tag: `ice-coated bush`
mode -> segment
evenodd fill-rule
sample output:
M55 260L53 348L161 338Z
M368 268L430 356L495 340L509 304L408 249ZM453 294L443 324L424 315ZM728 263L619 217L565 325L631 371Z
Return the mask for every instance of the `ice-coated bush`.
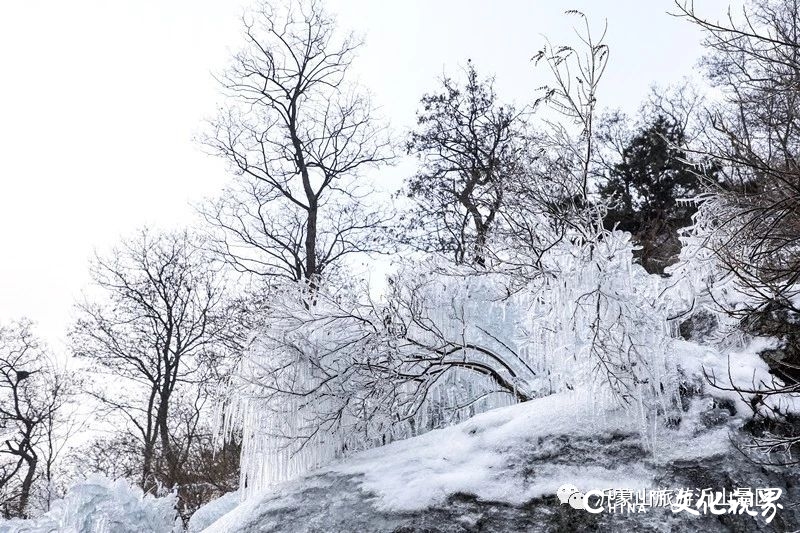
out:
M349 453L449 425L489 409L565 391L592 398L588 408L599 411L623 407L640 422L643 436L648 437L677 404L678 377L672 352L673 333L670 318L677 304L669 294L672 281L649 275L633 261L634 246L626 232L604 232L595 239L566 239L548 249L531 271L478 271L430 259L404 262L391 277L383 297L375 301L363 287L321 287L309 293L303 285L274 288L266 318L231 386L226 412L227 429L243 431L242 485L247 493L299 475Z

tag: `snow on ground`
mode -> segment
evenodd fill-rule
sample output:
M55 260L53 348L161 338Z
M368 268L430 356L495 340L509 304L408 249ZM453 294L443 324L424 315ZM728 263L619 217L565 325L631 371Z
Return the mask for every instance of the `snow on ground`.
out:
M282 483L247 501L204 531L218 533L236 530L237 525L251 522L266 509L276 505L282 494L298 493L297 485L321 483L327 474L344 475L356 481L361 490L375 496L372 505L377 509L402 512L419 510L442 503L451 495L461 493L474 495L477 499L519 505L541 496L554 494L560 485L570 483L583 489L627 488L636 489L653 487L653 470L645 463L647 452L641 451L642 461L589 465L560 460L564 442L599 438L610 442L621 436L629 437L637 432L636 419L622 410L610 410L599 416L588 401L591 395L573 392L554 395L480 414L460 424L360 453L292 482ZM665 461L680 458L695 458L731 452L727 427L701 432L688 420L676 430L664 430L649 461ZM552 459L538 462L534 476L525 470L532 452L540 458L552 453ZM567 441L549 438L565 436Z
M239 492L237 491L227 493L222 496L211 501L200 507L191 517L188 524L187 531L191 533L202 531L222 516L234 509L240 503Z
M481 499L519 504L546 493L553 493L562 483L591 480L599 484L621 484L639 486L644 481L633 474L601 469L572 471L554 465L547 480L530 484L512 473L514 466L512 457L528 443L549 435L589 436L612 430L635 431L636 427L624 413L612 413L600 420L592 420L584 407L584 403L573 394L557 394L526 403L498 409L478 415L461 424L364 452L329 468L342 473L364 475L362 488L379 495L379 505L396 510L417 510L442 501L449 495L460 492L477 495Z
M703 377L704 382L706 377L718 385L718 388L706 387L715 397L727 399L734 403L737 413L747 414L751 412L749 401L753 394L747 393L741 394L733 389L732 385L741 390L750 391L769 389L777 378L772 375L767 364L759 354L766 350L775 348L780 345L774 338L754 337L745 346L731 350L726 355L714 347L677 339L673 341L678 364L687 376ZM763 402L771 407L780 407L782 411L800 414L800 395L789 396L784 394L762 398Z

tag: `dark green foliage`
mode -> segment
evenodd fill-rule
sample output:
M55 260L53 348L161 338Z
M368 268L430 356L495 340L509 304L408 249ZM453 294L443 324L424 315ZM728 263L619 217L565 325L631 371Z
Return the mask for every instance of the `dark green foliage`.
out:
M680 249L678 230L691 224L691 218L697 209L692 204L678 200L694 197L702 191L703 186L696 167L686 161L687 155L680 147L684 145L684 133L679 125L663 116L657 116L652 122L636 133L622 152L620 162L610 168L606 181L600 189L601 196L611 204L604 221L608 229L618 229L631 232L637 242L642 248L638 253L642 265L651 273L663 273L665 267L674 262Z

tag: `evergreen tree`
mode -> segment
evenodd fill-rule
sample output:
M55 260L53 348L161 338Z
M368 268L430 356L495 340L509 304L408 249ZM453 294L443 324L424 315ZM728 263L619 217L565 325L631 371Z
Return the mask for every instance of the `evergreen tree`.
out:
M694 197L702 191L703 186L696 167L687 162L686 153L680 148L684 143L684 133L679 125L666 117L659 115L648 125L639 130L621 152L621 161L611 167L606 180L600 189L601 197L609 202L609 209L604 220L606 227L629 231L641 247L638 253L642 265L649 273L663 273L665 267L672 263L680 250L678 230L692 223L692 216L696 210L694 205L679 200ZM711 169L711 174L716 174L715 169Z

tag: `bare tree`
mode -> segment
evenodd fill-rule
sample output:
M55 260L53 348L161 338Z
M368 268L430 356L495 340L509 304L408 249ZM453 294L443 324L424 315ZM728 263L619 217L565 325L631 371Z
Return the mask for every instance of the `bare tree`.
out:
M739 294L736 305L718 301L723 310L738 321L746 332L777 337L782 347L762 353L777 378L771 383L754 384L751 390L739 391L753 395L752 407L755 413L780 414L764 400L771 396L800 393L800 331L797 326L800 315L800 170L800 5L797 0L757 0L738 14L729 11L724 21L714 21L697 14L693 2L676 2L676 15L699 27L705 34L708 53L705 61L709 77L723 95L718 104L708 110L707 135L697 153L711 158L721 166L726 183L701 208L709 232L707 246L712 249L724 272L732 276ZM800 445L797 434L772 435L768 433L756 440L756 447L769 452L787 452L791 458Z
M418 127L411 135L407 145L408 152L417 155L423 168L407 181L407 195L415 200L416 206L411 219L412 241L420 241L425 249L453 254L456 263L471 263L485 267L488 239L504 206L506 193L510 183L521 173L525 146L525 109L518 111L514 107L500 104L495 93L492 79L481 80L471 60L465 69L466 79L463 84L447 77L442 78L440 92L423 95L417 117Z
M568 169L568 186L573 187L577 202L587 203L591 189L592 165L595 159L596 145L597 91L608 63L609 48L604 42L607 27L604 27L599 37L593 34L586 15L578 11L567 11L568 14L580 17L584 24L583 30L577 33L582 46L578 47L567 45L553 46L549 41L533 58L537 64L543 63L551 75L552 83L542 87L539 101L546 102L566 120L549 123L552 131L552 141L562 148L572 147L569 153L562 156L570 165L561 168ZM578 142L572 142L569 130L573 125L579 128Z
M547 185L544 199L540 190L536 195L539 204L546 206L551 219L582 234L596 232L598 213L591 207L592 178L596 176L597 147L597 92L609 59L609 47L604 43L607 25L598 36L592 32L588 19L582 12L571 10L567 14L580 17L584 28L575 31L581 44L555 46L548 41L533 57L535 64L544 66L550 77L550 83L542 86L536 104L545 103L557 113L557 120L546 120L546 134L542 140L543 150L538 171Z
M138 444L141 459L140 484L149 491L161 486L173 487L181 480L201 429L203 409L209 398L209 390L229 366L241 345L241 325L234 307L226 297L225 280L190 233L156 234L144 229L135 238L125 241L107 257L98 256L91 267L97 295L78 305L79 316L70 334L74 354L92 362L97 376L107 376L99 385L87 390L108 412L127 420L129 434Z
M534 123L535 130L529 134L520 165L524 169L506 183L505 207L500 213L501 243L496 254L505 272L516 272L521 287L532 278L543 275L542 258L562 241L589 242L602 238L604 207L593 192L602 167L600 132L597 126L597 93L609 58L609 49L604 42L605 27L599 37L591 29L588 19L580 12L568 10L567 14L579 17L583 27L576 30L578 44L552 44L549 40L533 57L534 64L544 70L549 82L537 89L538 97L531 106L543 120Z
M350 254L380 251L376 236L387 217L366 210L362 200L369 191L360 178L363 171L389 161L392 156L384 129L376 125L368 95L346 80L359 42L351 36L337 38L334 20L327 15L318 1L289 0L286 6L263 2L244 23L247 46L233 58L233 64L220 80L228 97L226 107L212 124L212 132L204 141L216 154L228 160L242 180L216 205L205 209L206 217L221 230L220 245L229 262L241 271L313 282L329 267Z
M62 422L59 417L72 392L68 374L57 369L53 361L34 334L29 320L0 326L0 436L2 443L0 450L0 494L3 500L2 513L4 517L16 516L23 517L27 516L34 485L37 479L43 478L47 484L51 481L51 470L56 457L61 448L57 426Z
M539 88L539 96L531 107L518 110L498 103L490 80L481 81L470 64L467 73L467 82L462 88L449 79L443 80L444 92L426 96L422 100L423 107L418 116L419 126L408 146L423 158L425 169L409 182L409 194L418 200L424 200L422 212L448 213L441 208L446 205L451 212L439 219L449 221L433 232L434 238L455 250L457 261L467 252L474 256L474 263L483 264L488 253L505 270L516 269L530 274L539 270L540 257L569 234L571 239L593 240L602 230L602 208L593 196L594 179L599 177L597 116L597 91L608 61L608 46L604 43L605 27L599 37L592 32L588 21L582 13L569 11L581 19L584 27L577 32L579 45L553 45L549 42L532 57L537 65L543 65L551 82ZM537 108L544 103L554 112L533 132L527 125L529 111ZM485 242L490 233L494 233L497 249L486 249Z

